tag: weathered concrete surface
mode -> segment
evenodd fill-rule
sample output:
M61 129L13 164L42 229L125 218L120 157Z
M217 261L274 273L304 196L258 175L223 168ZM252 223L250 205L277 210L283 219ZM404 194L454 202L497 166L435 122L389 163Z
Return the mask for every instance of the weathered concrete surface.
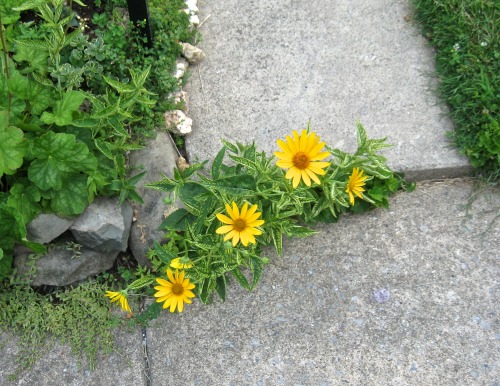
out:
M48 346L45 352L41 353L41 357L30 370L21 372L15 381L10 381L8 377L16 371L16 364L14 360L19 351L16 337L11 334L1 334L0 356L2 360L0 366L0 384L6 386L16 385L33 386L116 386L141 385L145 384L142 339L140 331L123 331L116 332L116 340L117 350L111 354L99 356L96 370L91 370L85 361L80 362L72 355L71 350L68 346L57 343Z
M344 218L337 224L320 226L318 236L285 241L283 256L272 261L265 271L261 283L253 293L246 293L235 285L228 291L228 302L204 306L197 300L180 315L164 314L148 332L154 385L369 385L493 385L500 381L500 254L498 250L500 193L491 191L474 192L470 183L455 181L420 185L414 193L401 193L391 200L392 208Z
M408 0L365 0L354 2L347 0L318 0L312 1L290 0L199 0L200 20L210 17L200 28L204 38L199 46L207 55L203 63L191 68L192 74L186 88L190 98L190 116L193 120L193 132L186 138L190 160L212 160L220 148L220 138L247 143L254 141L269 154L276 149L276 138L283 138L293 130L304 128L309 120L320 136L328 145L348 151L354 150L356 144L355 123L358 119L366 128L371 138L387 137L394 147L385 152L391 166L413 180L463 176L469 169L468 162L447 142L445 133L453 127L435 96L434 55L417 28L410 20L411 10Z

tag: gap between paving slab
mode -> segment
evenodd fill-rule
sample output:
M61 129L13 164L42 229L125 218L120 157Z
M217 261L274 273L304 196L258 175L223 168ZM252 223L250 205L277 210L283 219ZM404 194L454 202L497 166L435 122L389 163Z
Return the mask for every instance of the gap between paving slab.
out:
M186 140L189 160L213 160L221 146L220 138L249 144L253 141L269 155L276 150L276 140L306 126L309 121L325 143L346 151L354 151L356 145L355 122L360 121L366 128L370 138L388 137L393 147L384 152L393 170L405 172L408 179L419 180L463 176L471 171L469 164L446 140L446 133L454 128L447 116L447 111L435 97L434 54L414 23L406 21L412 12L408 0L362 0L354 2L347 0L330 1L268 0L199 0L200 20L210 17L201 27L203 39L199 46L206 54L206 59L196 67L191 67L191 76L185 88L190 97L190 116L193 120L193 131Z

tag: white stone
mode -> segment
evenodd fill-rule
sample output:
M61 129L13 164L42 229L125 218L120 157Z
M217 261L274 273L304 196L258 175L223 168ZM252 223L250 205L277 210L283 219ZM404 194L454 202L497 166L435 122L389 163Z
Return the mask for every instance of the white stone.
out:
M197 5L197 0L185 0L185 3L188 8L191 12L196 14L197 13L199 12L199 9Z
M169 112L164 113L165 123L167 128L175 133L180 135L184 135L189 134L192 130L192 119L186 116L184 112L180 110L167 111Z
M197 64L201 62L205 57L205 53L200 49L188 43L181 43L182 49L182 55L188 60L190 64Z
M192 26L197 27L200 23L199 17L195 14L191 14L189 21Z
M183 77L189 66L189 62L185 59L184 58L180 58L176 60L176 70L174 76L175 78L179 80Z

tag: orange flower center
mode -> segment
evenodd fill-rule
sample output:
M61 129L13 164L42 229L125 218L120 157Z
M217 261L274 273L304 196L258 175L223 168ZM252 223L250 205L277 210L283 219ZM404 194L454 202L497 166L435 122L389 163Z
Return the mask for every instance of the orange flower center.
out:
M306 169L309 165L310 164L310 160L307 154L303 152L298 152L293 156L292 161L294 165L294 166L301 170L302 170Z
M174 283L172 287L172 291L175 295L179 295L183 293L183 289L182 284L178 283Z
M245 220L241 219L236 219L238 220L235 220L233 225L235 230L239 232L243 231L245 229L246 225L246 224Z

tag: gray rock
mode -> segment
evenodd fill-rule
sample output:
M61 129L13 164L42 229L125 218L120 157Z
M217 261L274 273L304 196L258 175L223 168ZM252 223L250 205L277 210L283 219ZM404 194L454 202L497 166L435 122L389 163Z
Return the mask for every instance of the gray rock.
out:
M73 235L78 242L83 245L98 251L125 251L127 248L128 240L132 219L132 208L128 203L124 203L120 207L117 198L98 197L75 221L70 228Z
M35 273L31 275L30 260L29 254L18 255L14 259L14 266L17 268L19 275L27 277L31 276L32 281L32 285L38 286L42 285L63 286L82 280L111 268L119 253L117 250L110 252L100 252L82 246L77 256L73 250L65 248L61 246L57 246L36 261L35 268Z
M201 62L205 57L205 53L199 48L192 45L188 43L181 43L182 47L182 55L188 60L190 64L197 64Z
M176 165L177 152L168 133L162 132L158 132L156 138L148 142L144 149L132 153L129 159L130 165L144 168L147 172L146 176L138 182L136 190L144 200L144 204L133 203L134 211L134 221L131 229L129 243L130 250L137 261L144 266L150 266L150 263L146 256L154 241L161 242L164 237L164 232L157 229L165 217L169 213L177 209L180 205L177 202L169 206L165 205L164 200L169 194L144 187L145 185L152 182L162 180L163 174L172 177L173 173L173 169Z
M27 237L29 241L45 244L55 239L67 230L73 223L75 219L67 219L59 217L54 214L49 214L41 213L32 221L27 226L27 230L28 234Z

